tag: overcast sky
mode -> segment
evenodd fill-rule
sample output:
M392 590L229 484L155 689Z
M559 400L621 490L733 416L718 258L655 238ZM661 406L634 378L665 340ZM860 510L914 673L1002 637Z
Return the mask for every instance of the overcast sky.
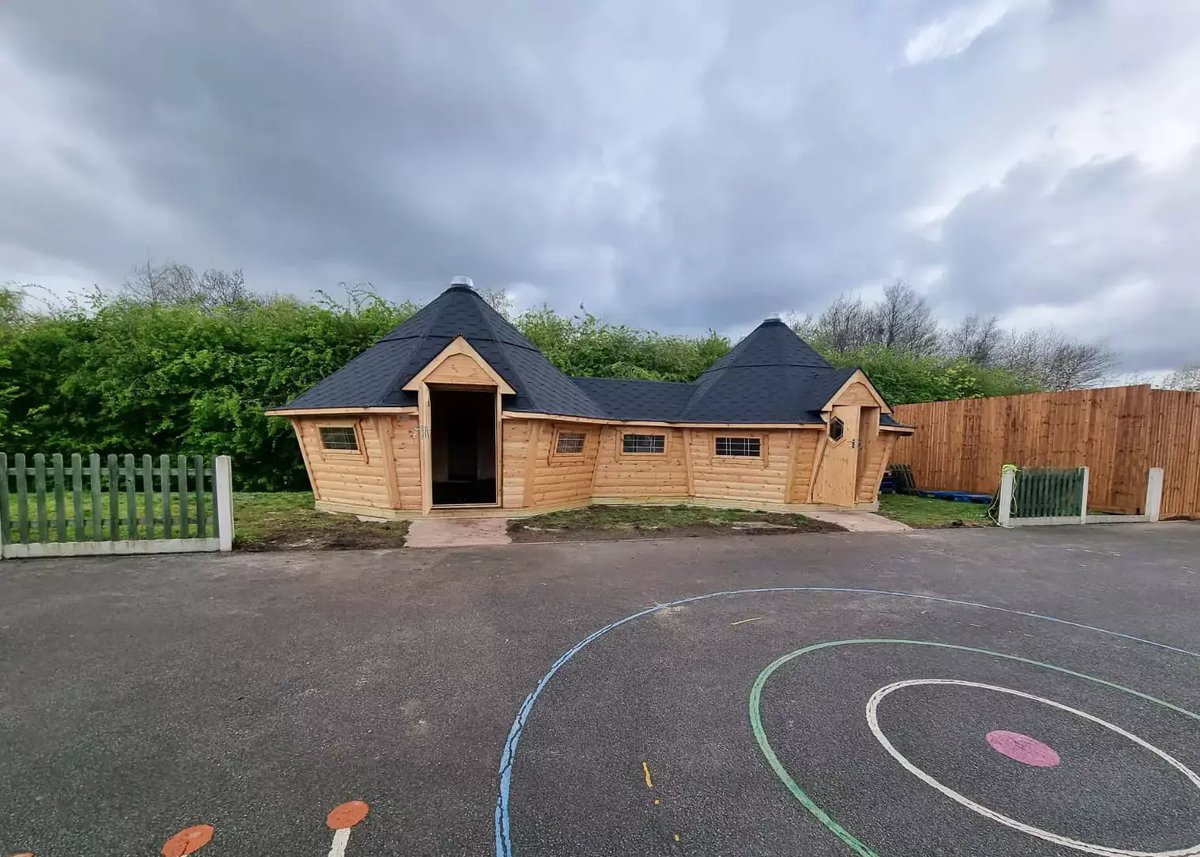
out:
M1123 370L1153 372L1200 360L1200 8L1194 0L1067 0L679 2L217 2L4 0L0 13L0 280L42 283L60 292L94 283L113 288L146 256L204 267L242 267L254 288L307 294L343 281L370 281L386 296L428 299L459 273L481 286L510 288L521 305L585 306L605 318L666 331L742 333L768 313L817 311L841 291L874 295L891 278L904 277L927 294L942 318L979 310L1018 326L1054 323L1080 336L1105 337L1123 353Z

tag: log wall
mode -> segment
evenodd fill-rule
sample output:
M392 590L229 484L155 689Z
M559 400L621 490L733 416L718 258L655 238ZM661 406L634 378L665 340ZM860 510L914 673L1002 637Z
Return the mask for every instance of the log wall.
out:
M550 507L590 499L593 492L593 484L601 439L601 427L593 425L569 423L561 424L543 421L535 444L530 444L530 451L534 456L533 466L527 470L529 481L526 491L525 507ZM555 453L556 440L558 431L567 431L584 435L584 447L582 454L562 455Z
M383 459L385 446L381 440L375 419L368 415L358 418L295 418L293 422L304 456L315 498L326 502L366 506L385 509L394 508L388 486L388 471ZM332 451L323 450L318 427L323 425L352 426L356 428L360 447L358 452Z
M642 428L605 426L601 429L598 458L596 462L592 496L606 498L684 498L688 496L688 482L685 462L683 431L677 428ZM627 433L650 434L665 434L665 454L624 454L622 436Z
M782 431L746 432L706 429L686 429L683 433L688 438L691 470L691 495L699 498L747 501L761 501L779 504L786 503L793 437L801 432ZM717 437L756 437L760 439L761 458L719 457L715 455L715 439Z

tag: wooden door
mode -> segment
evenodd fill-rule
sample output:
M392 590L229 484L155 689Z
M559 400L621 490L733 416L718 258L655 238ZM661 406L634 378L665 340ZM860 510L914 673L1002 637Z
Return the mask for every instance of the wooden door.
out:
M848 507L853 506L856 500L858 476L860 420L861 407L857 405L834 405L827 429L828 434L819 468L813 502Z

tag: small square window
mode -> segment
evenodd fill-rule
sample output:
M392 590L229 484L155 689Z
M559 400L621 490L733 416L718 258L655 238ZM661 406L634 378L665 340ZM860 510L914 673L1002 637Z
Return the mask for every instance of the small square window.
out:
M830 440L835 443L841 441L844 436L845 430L844 422L839 417L835 416L830 419L828 431Z
M353 427L341 426L324 426L319 429L323 448L327 450L350 451L359 451L357 436Z
M568 455L583 454L586 436L583 432L560 432L557 437L555 452L556 455Z
M756 437L716 437L715 442L715 454L720 457L761 457L761 439Z
M657 434L623 434L623 452L629 454L662 454L665 450L665 435Z

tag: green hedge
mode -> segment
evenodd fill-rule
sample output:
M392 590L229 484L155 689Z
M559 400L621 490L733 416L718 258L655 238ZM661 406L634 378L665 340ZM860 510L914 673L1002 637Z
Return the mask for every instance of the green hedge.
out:
M265 417L263 409L284 403L341 366L419 308L413 303L390 303L371 293L351 293L347 301L310 303L288 298L258 299L210 309L196 305L159 305L97 295L88 303L37 315L21 311L18 292L0 287L0 449L7 452L231 454L240 490L303 490L308 485L292 430L286 421ZM671 337L606 323L590 315L569 318L544 307L518 316L515 323L552 361L569 374L689 381L730 348L729 340L712 332L702 337ZM1022 388L1006 375L958 361L913 357L881 349L832 356L839 365L862 365L892 403L1014 392Z

